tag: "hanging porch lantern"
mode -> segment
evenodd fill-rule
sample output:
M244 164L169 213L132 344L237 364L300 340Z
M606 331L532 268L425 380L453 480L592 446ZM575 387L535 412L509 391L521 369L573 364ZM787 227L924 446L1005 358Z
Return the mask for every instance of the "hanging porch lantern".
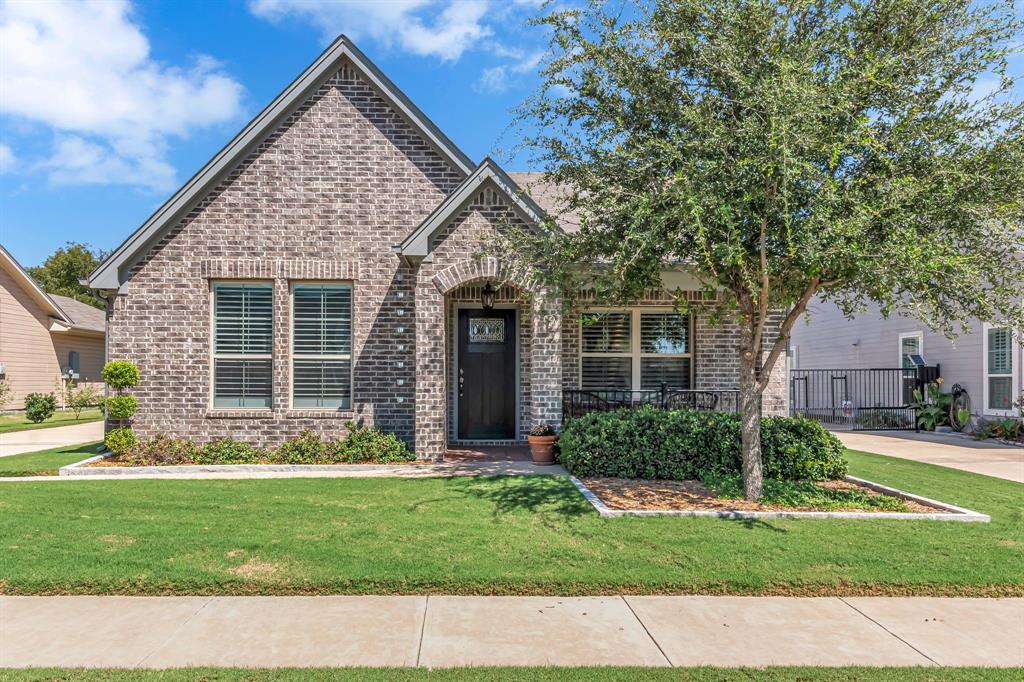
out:
M484 309L489 311L493 309L494 305L495 295L497 291L489 281L481 288L481 302Z

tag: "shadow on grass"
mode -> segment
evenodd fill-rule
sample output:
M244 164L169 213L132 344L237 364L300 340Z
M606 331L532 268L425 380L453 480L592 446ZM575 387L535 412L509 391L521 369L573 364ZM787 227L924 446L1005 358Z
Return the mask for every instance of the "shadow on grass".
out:
M505 476L503 477L478 477L452 478L450 484L462 493L493 503L495 516L522 511L537 513L552 513L565 516L575 517L596 513L590 505L566 479L561 477L535 476Z

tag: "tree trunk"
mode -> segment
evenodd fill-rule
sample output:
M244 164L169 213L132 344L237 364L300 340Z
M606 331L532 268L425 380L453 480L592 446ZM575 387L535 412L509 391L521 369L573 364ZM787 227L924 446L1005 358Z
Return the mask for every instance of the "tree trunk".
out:
M745 499L753 501L761 497L763 489L763 473L760 431L761 403L761 393L758 389L757 364L760 355L752 349L754 336L751 329L744 329L742 333L742 346L740 356L739 394L740 404L742 456Z

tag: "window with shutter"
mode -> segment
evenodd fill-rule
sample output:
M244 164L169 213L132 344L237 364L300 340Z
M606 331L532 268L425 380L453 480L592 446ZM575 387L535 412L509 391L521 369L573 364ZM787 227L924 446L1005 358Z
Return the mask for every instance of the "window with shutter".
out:
M292 386L292 406L298 408L346 409L351 407L352 396L351 363L352 335L352 287L348 284L317 284L306 283L293 285Z
M272 401L272 372L273 292L271 283L247 283L225 282L213 285L214 309L214 352L213 406L223 408L270 408Z
M656 310L636 308L631 310L596 312L587 313L581 319L581 388L588 390L659 390L663 384L672 389L687 389L691 387L692 366L691 317L668 310Z

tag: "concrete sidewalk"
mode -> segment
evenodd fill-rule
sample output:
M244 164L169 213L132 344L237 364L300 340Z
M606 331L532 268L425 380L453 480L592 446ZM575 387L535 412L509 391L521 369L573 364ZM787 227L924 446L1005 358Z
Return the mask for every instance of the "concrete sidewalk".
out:
M95 421L82 424L29 430L5 433L0 434L0 457L25 453L103 440L103 421Z
M911 432L833 432L847 448L927 463L1024 483L1024 448L960 437Z
M243 666L248 667L320 666L457 666L538 665L741 666L802 665L930 666L938 665L1024 666L1024 599L704 597L464 597L444 596L204 597L0 597L0 666L121 667Z

